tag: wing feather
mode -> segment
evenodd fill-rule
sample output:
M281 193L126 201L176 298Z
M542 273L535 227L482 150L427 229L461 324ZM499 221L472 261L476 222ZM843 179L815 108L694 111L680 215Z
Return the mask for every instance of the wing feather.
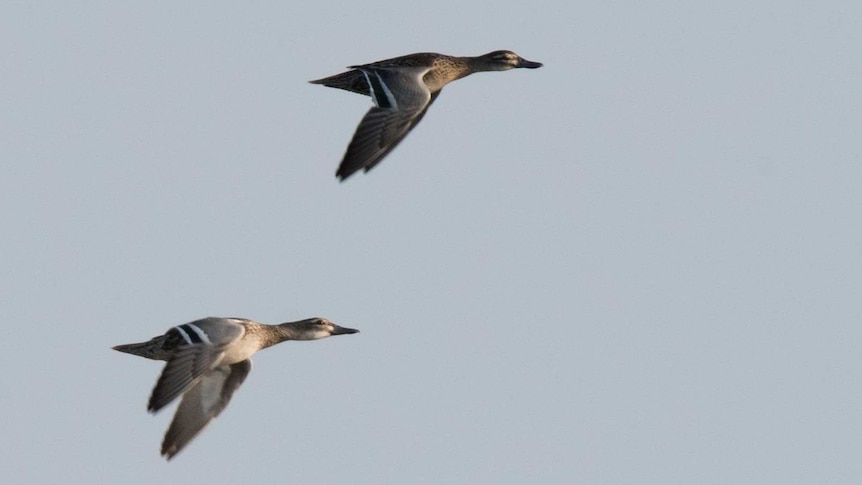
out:
M180 451L216 417L225 409L233 394L241 385L251 370L251 360L248 359L228 366L220 366L213 369L201 378L184 394L169 428L166 433L162 445L161 453L169 460Z
M226 344L216 345L198 344L179 346L168 361L153 390L147 407L150 412L155 413L185 392L205 373L218 366L224 355Z

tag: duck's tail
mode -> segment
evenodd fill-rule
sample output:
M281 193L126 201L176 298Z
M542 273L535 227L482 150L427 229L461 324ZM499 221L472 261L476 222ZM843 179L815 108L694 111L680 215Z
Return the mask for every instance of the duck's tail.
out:
M365 75L360 70L351 70L339 74L316 80L308 81L313 84L320 84L326 86L345 90L364 95L370 96L371 92Z
M118 345L113 347L114 350L135 355L149 359L156 360L167 360L169 356L169 353L164 351L162 344L164 336L158 336L146 342L144 342Z

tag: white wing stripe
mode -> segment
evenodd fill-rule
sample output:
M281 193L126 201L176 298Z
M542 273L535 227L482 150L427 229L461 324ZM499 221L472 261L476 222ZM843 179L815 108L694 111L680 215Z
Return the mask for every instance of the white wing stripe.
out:
M375 72L374 74L376 75L383 90L389 102L389 108L394 109L398 109L397 101L395 97L391 91L385 83L379 73Z
M199 327L191 323L185 325L196 333L200 340L207 344L212 344L208 337L205 331L204 331Z
M192 341L190 337L187 333L182 327L183 326L178 326L174 327L180 334L186 342L186 344L190 344L193 342Z
M377 107L387 109L397 109L397 101L389 88L385 84L379 73L375 71L371 71L361 70L368 83L372 99Z

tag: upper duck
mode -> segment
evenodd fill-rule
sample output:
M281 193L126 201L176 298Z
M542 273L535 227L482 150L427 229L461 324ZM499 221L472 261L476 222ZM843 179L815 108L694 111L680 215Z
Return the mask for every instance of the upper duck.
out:
M315 340L337 335L358 333L358 330L339 326L324 318L313 318L276 325L269 325L242 318L227 318L209 317L171 328L165 334L140 343L117 345L113 349L151 359L168 361L152 392L148 406L150 412L155 413L182 394L182 399L162 443L161 454L170 459L180 451L214 418L224 409L251 369L250 356L259 350L289 340Z
M476 72L491 71L503 71L515 68L539 68L543 64L527 60L508 50L499 50L475 57L457 57L434 53L418 53L351 67L350 71L310 82L371 96L375 106L370 109L360 122L335 175L342 181L360 169L367 172L382 160L418 123L446 84Z

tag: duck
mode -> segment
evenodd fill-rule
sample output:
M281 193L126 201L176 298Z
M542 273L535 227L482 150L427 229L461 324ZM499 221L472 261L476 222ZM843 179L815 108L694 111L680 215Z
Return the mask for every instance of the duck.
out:
M225 409L234 393L244 381L252 367L251 356L258 351L288 340L316 340L336 335L355 334L358 330L340 326L324 318L317 317L274 325L270 325L243 318L209 317L172 327L163 334L144 342L113 346L114 350L154 360L167 362L150 396L147 409L151 413L155 414L178 397L182 398L162 443L161 454L169 461L179 452Z
M361 65L348 66L349 71L308 82L370 96L374 105L361 120L336 172L336 177L342 182L359 170L367 172L381 162L421 120L444 86L451 82L477 72L504 71L519 68L535 69L541 67L543 63L526 60L510 50L498 50L483 55L472 57L460 57L434 53L416 53Z

